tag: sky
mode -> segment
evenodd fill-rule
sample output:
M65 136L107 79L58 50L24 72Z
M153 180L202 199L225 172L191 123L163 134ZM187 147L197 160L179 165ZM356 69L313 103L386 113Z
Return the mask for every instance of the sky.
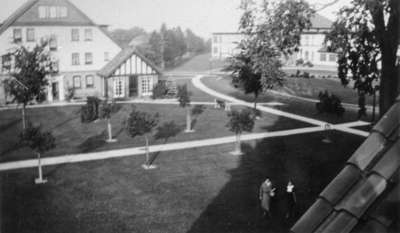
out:
M106 24L110 26L110 29L121 28L130 28L134 26L138 26L143 28L147 31L158 30L164 21L168 27L179 26L184 29L189 28L197 34L205 38L210 38L212 32L232 32L237 31L237 27L241 12L238 8L240 4L240 0L69 0L72 2L92 19L96 24ZM0 0L0 22L4 20L15 10L27 0ZM349 4L349 0L339 0L338 3L326 9L319 13L331 19L335 19L335 13L343 6ZM320 4L331 2L333 0L306 0L313 4L317 3Z

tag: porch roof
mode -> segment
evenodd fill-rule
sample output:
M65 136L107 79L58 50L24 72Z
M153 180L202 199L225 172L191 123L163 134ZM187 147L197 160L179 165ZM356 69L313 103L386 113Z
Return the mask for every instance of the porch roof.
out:
M98 75L103 77L108 78L112 76L125 75L143 75L156 74L160 75L162 72L155 64L145 57L134 47L129 47L122 49L120 53L119 53L99 71L97 73Z

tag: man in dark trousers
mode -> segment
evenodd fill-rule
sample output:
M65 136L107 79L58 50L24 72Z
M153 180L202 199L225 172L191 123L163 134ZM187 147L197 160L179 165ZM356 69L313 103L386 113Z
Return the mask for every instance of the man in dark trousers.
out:
M297 201L293 183L289 180L289 181L286 187L286 191L287 207L287 211L285 217L287 219L294 217L295 213L295 208Z

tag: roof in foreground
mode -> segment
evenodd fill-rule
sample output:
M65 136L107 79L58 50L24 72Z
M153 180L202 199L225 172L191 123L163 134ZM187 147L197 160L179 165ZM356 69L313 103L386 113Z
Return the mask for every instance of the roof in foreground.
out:
M343 169L320 194L316 201L306 212L291 229L291 232L298 233L330 232L341 233L378 233L399 232L400 226L399 220L400 200L400 186L399 182L400 168L400 96L392 107L375 126L370 135L363 144L359 147L348 161Z

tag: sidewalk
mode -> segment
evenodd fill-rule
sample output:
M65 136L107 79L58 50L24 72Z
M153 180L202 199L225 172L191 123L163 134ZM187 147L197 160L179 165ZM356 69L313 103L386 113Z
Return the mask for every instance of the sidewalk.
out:
M124 157L141 155L145 153L144 147L131 148L114 150L68 155L55 157L43 158L41 160L42 166L46 166L71 163L100 160ZM194 148L214 146L236 142L236 136L228 136L224 137L189 141L165 144L149 146L149 152L157 152L188 149ZM241 141L246 141L262 139L266 138L287 136L299 134L311 133L323 131L326 129L322 126L318 126L314 127L308 127L304 128L261 133L245 134L241 136ZM4 171L11 170L38 167L38 159L31 159L29 160L18 161L12 162L0 163L0 171ZM332 128L353 127L367 125L368 123L359 121L336 125Z
M213 90L202 83L201 80L203 77L203 75L199 75L192 79L193 85L197 88L207 93L220 99L224 99L233 103L237 103L249 107L253 107L253 103L251 103L241 100L235 98L218 92ZM330 123L306 117L299 115L290 113L264 106L257 106L257 109L266 112L277 115L300 121L319 126L325 126ZM350 129L346 127L337 127L333 126L333 129L339 130L345 132L365 137L366 137L370 134L366 132L359 130L354 129Z

